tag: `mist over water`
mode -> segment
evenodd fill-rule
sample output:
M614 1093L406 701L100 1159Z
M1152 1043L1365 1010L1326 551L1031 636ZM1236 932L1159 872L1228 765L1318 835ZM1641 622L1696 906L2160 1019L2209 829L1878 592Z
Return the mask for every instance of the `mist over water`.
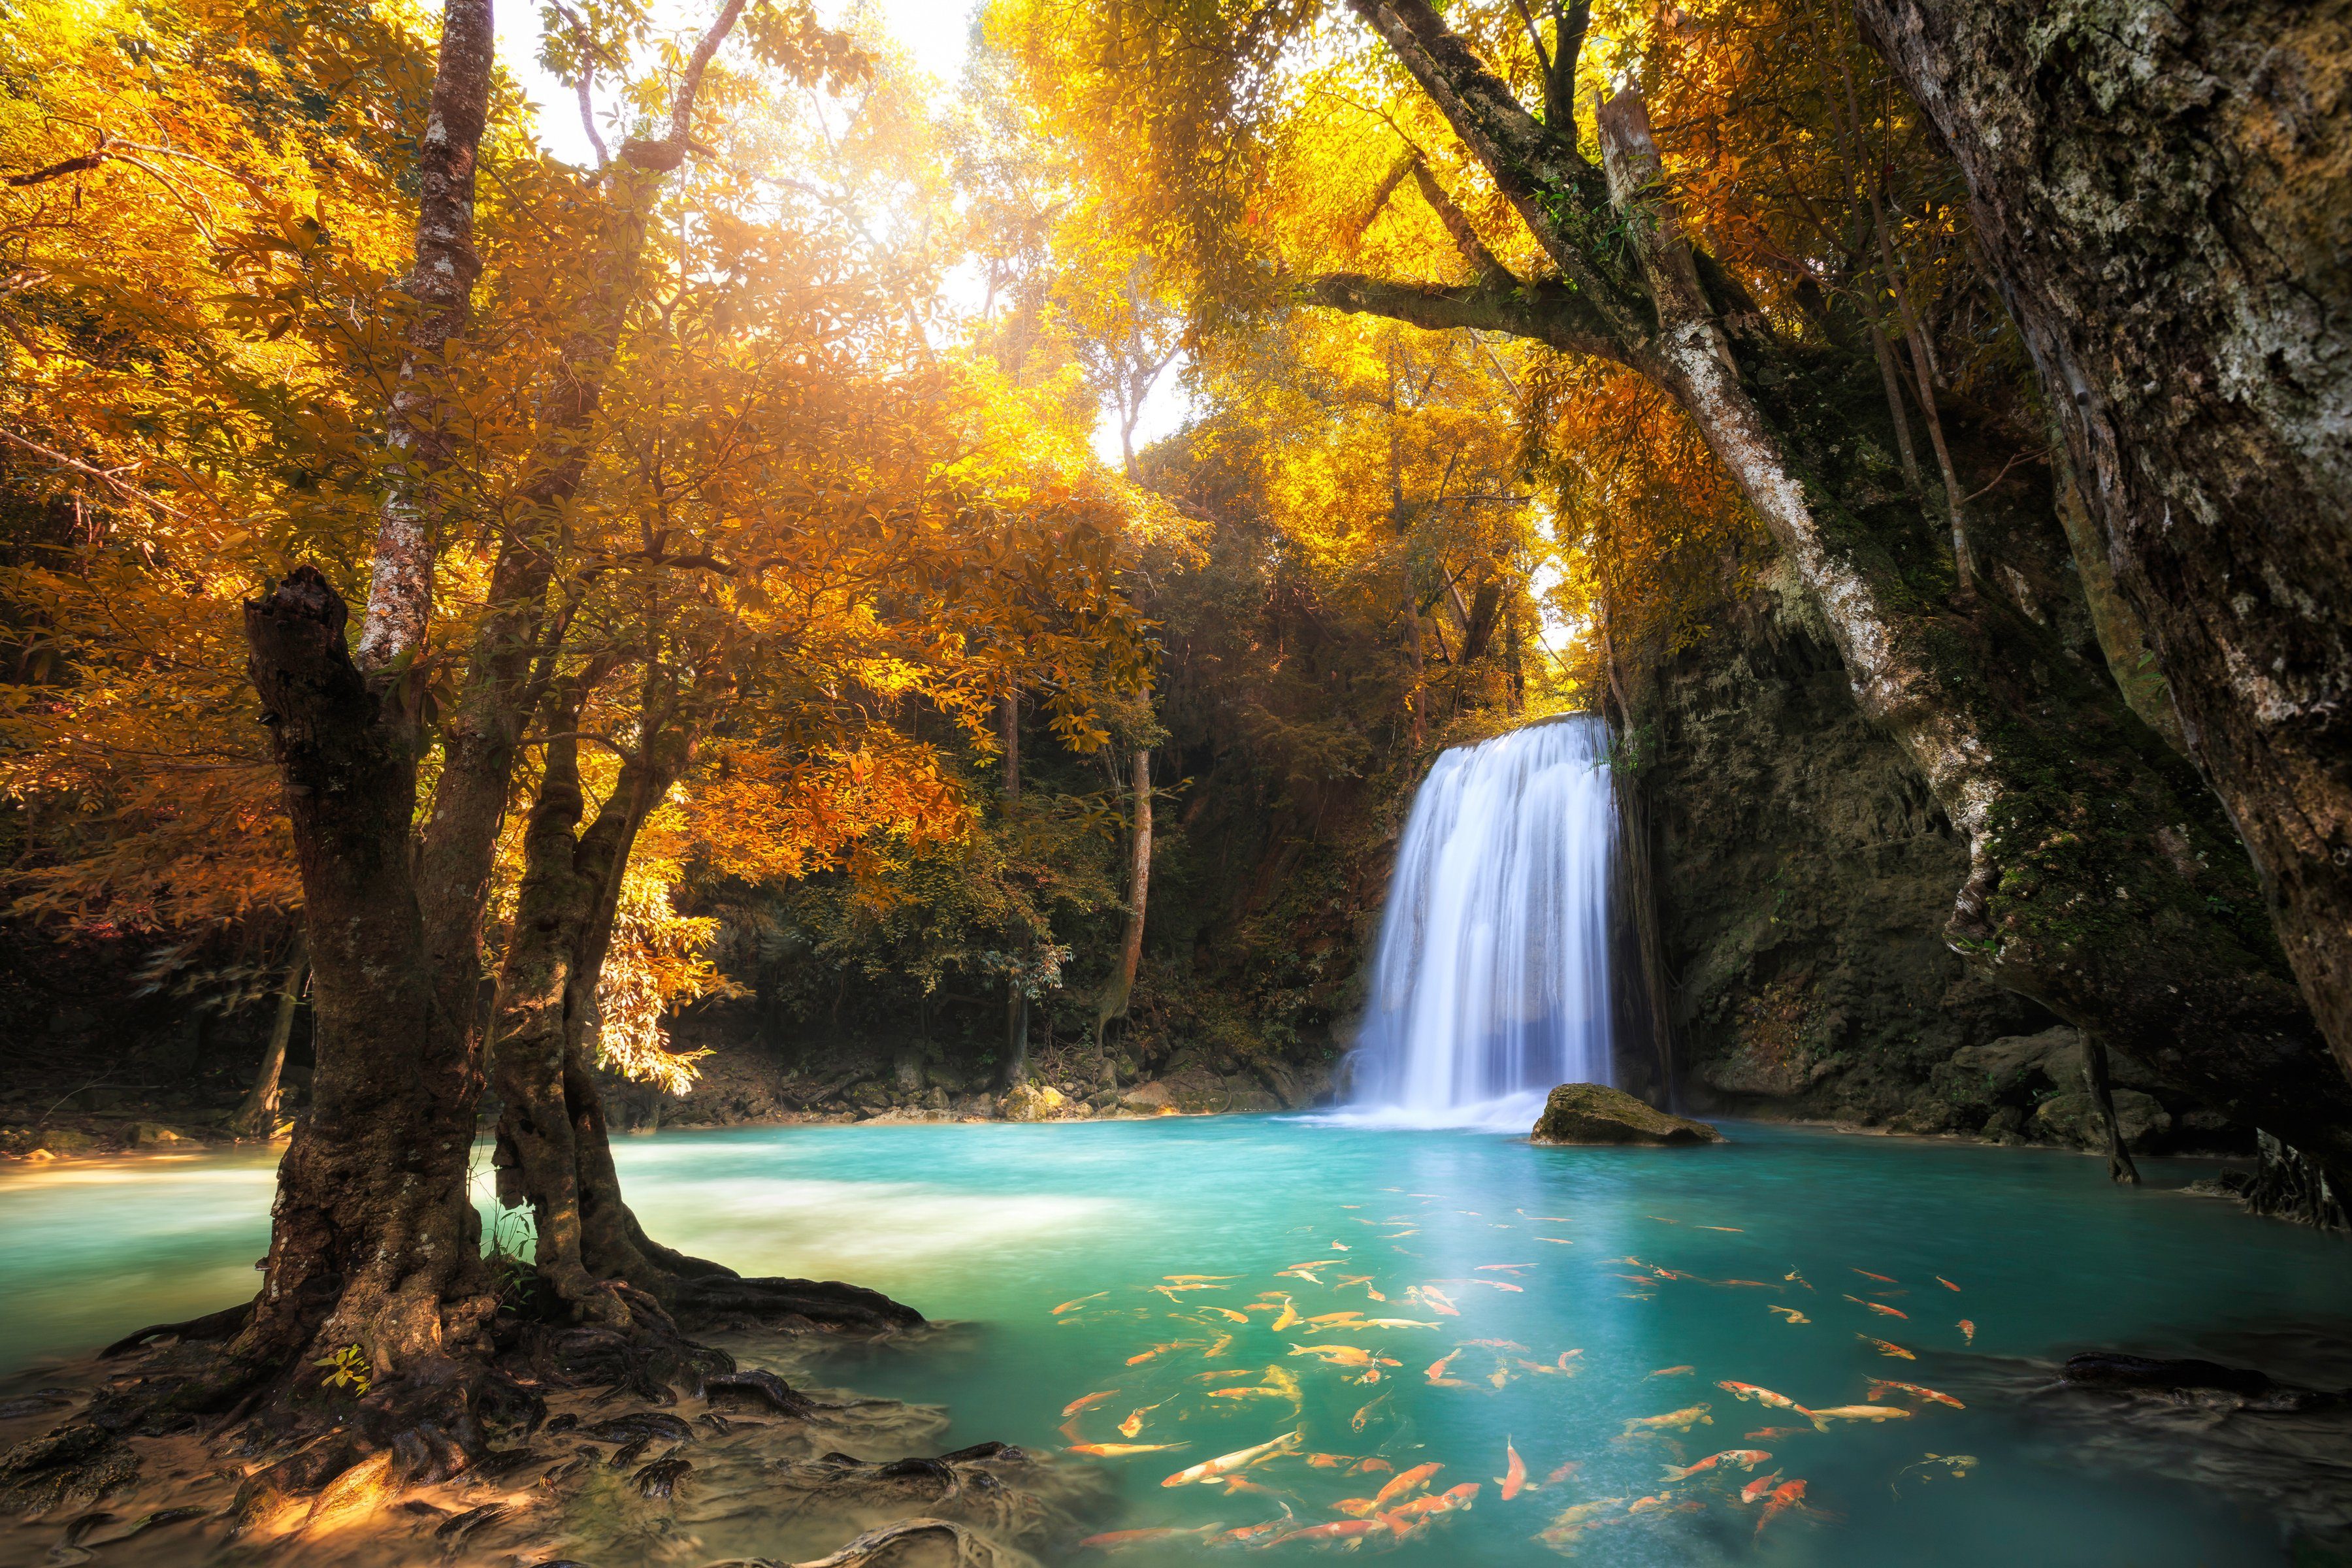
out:
M1351 1060L1354 1093L1339 1118L1360 1126L1528 1128L1550 1088L1564 1081L1612 1082L1609 897L1615 822L1605 722L1580 714L1543 722L1441 755L1416 795L1392 875L1360 1045Z

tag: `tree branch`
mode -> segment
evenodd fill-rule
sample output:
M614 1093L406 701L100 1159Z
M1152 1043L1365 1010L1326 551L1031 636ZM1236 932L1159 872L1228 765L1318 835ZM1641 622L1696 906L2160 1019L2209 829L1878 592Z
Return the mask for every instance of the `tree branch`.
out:
M1437 181L1423 159L1414 158L1411 171L1424 199L1440 218L1458 251L1471 266L1476 280L1483 285L1504 288L1516 288L1519 281L1485 245L1470 222Z
M1350 273L1329 273L1312 279L1301 292L1306 302L1321 307L1384 317L1432 331L1465 328L1495 331L1539 342L1570 353L1627 363L1628 355L1577 293L1553 279L1514 288L1447 286L1394 281Z

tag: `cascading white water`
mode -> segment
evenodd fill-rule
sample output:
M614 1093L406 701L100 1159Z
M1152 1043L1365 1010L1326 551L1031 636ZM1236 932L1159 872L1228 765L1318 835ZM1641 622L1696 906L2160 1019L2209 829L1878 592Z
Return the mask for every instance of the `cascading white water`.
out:
M1616 829L1604 721L1570 715L1441 754L1415 797L1391 883L1360 1045L1352 1059L1354 1095L1347 1120L1403 1125L1530 1127L1549 1088L1565 1081L1612 1082L1609 894Z

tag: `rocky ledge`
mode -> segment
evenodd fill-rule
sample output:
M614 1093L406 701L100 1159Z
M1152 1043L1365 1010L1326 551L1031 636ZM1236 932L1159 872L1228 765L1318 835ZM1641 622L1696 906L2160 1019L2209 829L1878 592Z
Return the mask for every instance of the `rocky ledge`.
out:
M1712 1126L1657 1110L1622 1091L1595 1083L1570 1083L1554 1087L1530 1136L1538 1144L1622 1144L1688 1145L1724 1142L1722 1134Z

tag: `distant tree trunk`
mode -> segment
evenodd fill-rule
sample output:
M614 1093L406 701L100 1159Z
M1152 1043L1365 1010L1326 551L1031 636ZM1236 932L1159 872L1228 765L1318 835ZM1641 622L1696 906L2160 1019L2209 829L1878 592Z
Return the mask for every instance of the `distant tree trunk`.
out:
M1150 750L1140 748L1133 753L1131 796L1132 826L1127 921L1118 963L1106 982L1097 1009L1097 1048L1101 1046L1108 1021L1126 1015L1139 966L1144 940L1147 900L1152 851L1152 798Z
M1991 0L1859 0L1865 30L1954 153L1971 196L1975 237L2033 356L2124 595L2152 631L2194 758L2223 799L2260 868L2289 960L2339 1061L2352 1070L2352 374L2347 156L2352 153L2351 10L2340 0L2190 0L2167 6L2043 8Z
M1424 0L1350 0L1461 135L1559 268L1559 277L1523 283L1483 267L1475 283L1448 287L1331 274L1308 289L1318 302L1438 327L1499 329L1629 366L1675 398L1760 518L1831 627L1862 712L1901 744L1970 851L1948 936L1980 972L2148 1063L2170 1085L2310 1151L2334 1170L2352 1170L2352 1089L2285 974L2267 923L2246 906L2260 896L2223 821L2195 782L2143 729L2124 724L2114 688L2082 678L2040 629L1990 592L1942 606L1923 599L1905 554L1921 532L1878 439L1858 439L1857 415L1878 401L1864 366L1832 349L1782 341L1724 269L1690 245L1663 180L1642 101L1630 89L1600 108L1605 171L1592 168L1570 133L1533 118Z
M1398 540L1404 570L1401 604L1403 623L1402 635L1407 657L1408 673L1407 706L1412 748L1418 752L1424 743L1425 731L1423 694L1424 666L1419 600L1412 578L1410 546L1411 517L1404 495L1399 425L1398 375L1393 344L1389 350L1386 407L1388 417L1388 468L1391 525Z
M1029 1026L1028 1000L1017 973L1008 973L1006 984L1006 1058L1002 1079L1007 1089L1026 1081ZM1010 806L1020 795L1020 698L1017 685L1009 689L1000 709L1000 734L1003 755L1002 797Z
M282 1072L309 969L305 939L299 927L290 945L283 986L278 996L269 1036L253 1085L231 1123L238 1136L268 1138L275 1131L280 1102Z

